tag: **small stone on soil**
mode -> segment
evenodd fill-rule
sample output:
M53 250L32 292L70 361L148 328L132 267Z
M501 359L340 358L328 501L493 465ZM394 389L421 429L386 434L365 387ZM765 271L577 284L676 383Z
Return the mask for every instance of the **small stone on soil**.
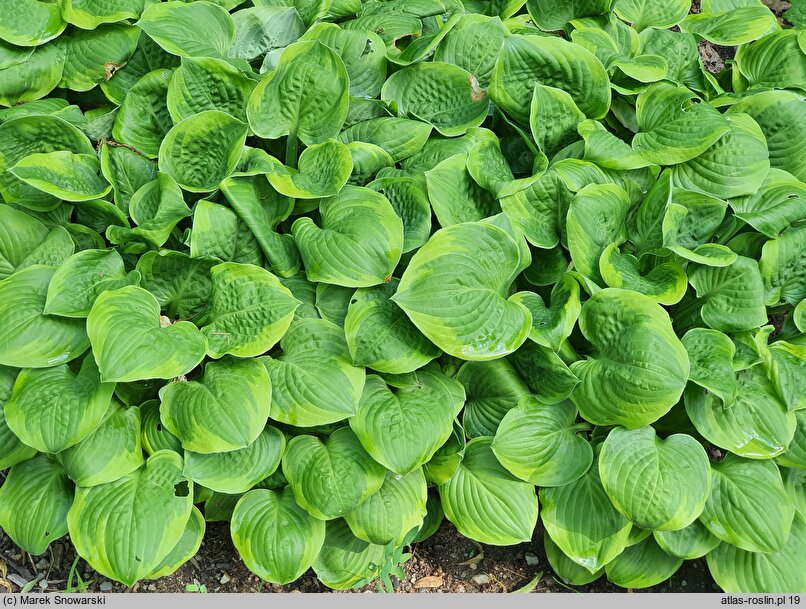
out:
M536 566L539 564L539 560L537 556L535 554L531 553L526 553L525 556L526 564L529 566Z
M490 579L489 575L485 574L479 574L472 577L472 582L478 585L483 585L489 583Z
M220 579L220 584L224 585L225 584L229 583L231 580L231 576L225 573Z
M113 586L111 582L106 581L101 583L99 589L103 592L108 592L112 590Z

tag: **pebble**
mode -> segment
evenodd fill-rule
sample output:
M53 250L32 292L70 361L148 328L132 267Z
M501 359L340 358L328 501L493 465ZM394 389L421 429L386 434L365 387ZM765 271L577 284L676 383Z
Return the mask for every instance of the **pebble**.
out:
M479 574L475 575L471 578L473 582L478 585L483 585L489 583L490 579L489 575L485 574Z
M539 564L539 560L537 556L535 554L531 553L526 553L525 558L527 565L532 566L536 566Z
M224 585L225 584L229 583L231 580L231 576L229 576L226 572L220 579L220 584Z
M39 581L38 585L43 591L48 589L48 584L47 580L43 579L44 580Z
M147 586L147 590L150 592L156 592L157 590L157 589L156 585L152 584L150 584Z
M113 586L111 582L105 581L101 583L99 589L103 592L110 592L113 588Z

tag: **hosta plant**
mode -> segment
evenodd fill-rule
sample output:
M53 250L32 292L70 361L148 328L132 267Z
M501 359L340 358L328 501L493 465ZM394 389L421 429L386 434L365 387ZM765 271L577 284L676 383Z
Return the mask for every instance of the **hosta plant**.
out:
M39 555L65 534L93 569L126 585L170 575L198 551L208 521L229 521L234 544L248 568L269 583L288 584L310 569L331 589L355 588L399 574L407 547L432 535L445 517L463 535L485 544L512 545L531 540L541 519L545 552L558 578L577 586L605 577L622 588L649 587L669 578L685 560L704 558L716 583L727 592L806 592L806 80L806 32L779 20L758 0L702 0L695 15L684 1L409 0L4 0L0 12L0 430L0 526L21 549ZM704 70L697 51L704 40L736 51L717 75Z

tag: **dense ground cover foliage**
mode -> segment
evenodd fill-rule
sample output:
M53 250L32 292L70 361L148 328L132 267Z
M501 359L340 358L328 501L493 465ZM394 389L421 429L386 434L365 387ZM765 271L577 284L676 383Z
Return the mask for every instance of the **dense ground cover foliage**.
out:
M670 577L684 561L705 556L714 580L726 591L806 592L806 182L806 31L782 26L759 0L703 0L696 15L687 0L228 0L162 3L149 0L3 0L0 17L0 469L10 468L0 490L0 526L24 550L37 555L68 532L77 552L99 572L126 584L169 575L197 552L208 521L230 521L233 540L248 568L268 582L290 583L310 568L330 588L353 588L393 574L407 544L430 536L445 517L464 535L485 544L510 545L531 539L540 517L551 567L570 585L605 577L625 589L651 586ZM738 49L717 77L703 71L696 45L702 40Z

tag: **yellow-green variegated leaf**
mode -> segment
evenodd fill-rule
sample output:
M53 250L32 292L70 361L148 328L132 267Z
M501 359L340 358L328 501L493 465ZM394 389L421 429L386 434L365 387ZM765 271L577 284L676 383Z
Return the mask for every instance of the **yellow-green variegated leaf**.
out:
M37 453L35 449L24 444L8 427L3 406L11 396L16 378L19 371L11 367L0 366L0 448L0 468L4 469L31 458Z
M747 551L726 543L721 544L706 556L710 573L719 586L727 593L802 593L806 588L806 576L802 567L802 557L806 551L806 517L801 514L796 514L788 537L779 550L764 553Z
M379 575L386 555L386 547L369 543L356 537L342 518L327 523L324 546L312 565L317 577L327 587L338 590L342 590L359 588L369 583Z
M496 358L513 352L526 340L532 325L531 315L526 307L507 296L514 279L529 263L529 257L522 247L522 239L489 222L474 222L454 225L440 230L415 254L403 275L393 301L403 309L412 321L426 337L448 354L468 360L483 360Z
M427 490L425 477L421 468L413 471L404 476L387 471L381 488L352 511L345 515L345 519L356 537L373 544L382 545L392 544L396 546L400 545L412 530L418 529L422 526L426 513Z
M570 369L581 381L570 396L584 418L597 425L622 425L630 430L642 427L660 418L677 403L686 385L689 373L689 360L684 347L673 331L668 314L657 304L647 297L633 292L612 288L595 293L582 307L579 322L580 331L593 345L595 350L587 359L572 363Z
M635 28L639 31L649 27L660 28L670 28L683 21L691 7L690 0L670 0L658 3L651 0L616 0L613 8L619 17L633 24Z
M562 30L569 21L607 14L612 8L613 0L556 0L539 2L535 0L527 0L527 8L533 21L541 30L548 31Z
M63 70L66 59L64 53L54 41L34 49L27 49L32 52L25 61L0 68L0 105L12 108L20 104L37 100L44 97L58 86L63 76ZM20 47L8 47L24 53Z
M174 1L152 4L146 8L137 24L148 36L169 53L183 57L226 57L235 37L235 28L232 18L227 11L211 2L184 2Z
M20 368L45 368L65 363L78 357L87 350L89 343L83 320L62 318L44 315L44 311L49 283L55 271L52 267L34 265L15 273L0 282L0 364Z
M768 237L773 238L778 237L789 225L806 218L806 185L783 170L772 168L757 191L751 195L731 200L730 204L734 211L734 215Z
M519 229L530 243L538 248L549 249L554 247L560 242L560 236L565 230L565 220L571 199L574 195L567 187L556 171L550 169L537 180L525 189L502 198L500 202L502 210Z
M478 437L467 443L465 455L454 476L438 488L446 516L457 528L462 535L483 543L493 545L512 545L530 540L536 525L538 510L538 504L533 485L516 478L500 464L492 450L493 439L489 437Z
M499 211L499 206L493 194L479 185L468 170L468 157L464 154L456 154L442 161L425 173L428 197L437 219L442 227L465 222L478 221L491 216Z
M207 192L215 190L222 180L226 179L235 169L242 152L248 130L248 126L236 118L218 110L208 110L192 116L175 125L165 136L159 148L159 166L161 171L171 176L183 188L191 192Z
M760 2L736 3L729 0L711 4L706 10L701 5L701 13L688 15L680 24L681 31L694 34L717 45L730 46L736 46L748 43L763 36L778 26L777 20L771 10Z
M806 227L801 224L785 231L777 238L768 241L763 245L759 268L764 285L765 301L767 305L774 305L782 302L795 306L806 297Z
M532 134L539 148L551 156L579 139L577 128L578 124L585 120L585 115L580 111L571 95L563 89L543 85L538 82L535 86L530 106L529 123Z
M520 302L528 308L532 315L532 329L528 338L540 345L551 349L556 352L560 351L561 345L571 334L576 324L581 309L579 283L569 275L562 275L552 289L548 307L538 294L523 291L520 296Z
M308 147L301 154L298 161L298 168L287 167L272 157L272 167L267 177L272 186L281 194L288 197L308 199L336 196L350 177L354 164L350 148L339 141L331 139Z
M649 536L642 541L625 549L621 554L604 567L609 581L620 587L632 589L645 588L656 585L670 578L679 568L683 564L683 559L675 557L665 552L658 544L653 537Z
M735 59L736 68L751 86L768 89L788 88L803 89L806 78L806 54L803 50L802 38L799 34L802 30L792 28L790 29L780 29L752 43L740 47L737 51Z
M248 568L260 578L278 584L284 584L295 580L311 566L322 548L325 537L325 523L312 517L297 504L290 487L286 487L281 491L260 489L251 491L242 497L236 506L232 516L231 529L234 544Z
M92 433L79 443L60 453L58 457L69 477L79 486L93 486L114 481L133 472L143 463L143 452L141 442L141 410L136 407L124 407L114 400L104 419Z
M465 432L469 438L481 436L494 436L503 418L511 409L515 408L522 399L530 394L530 390L517 373L510 362L505 359L497 359L488 361L463 363L455 378L465 386L466 398L462 421Z
M404 239L403 248L403 254L421 247L429 238L431 231L431 209L428 195L426 178L420 174L413 176L385 176L368 183L367 187L385 196L403 222Z
M275 472L279 466L286 444L284 434L275 427L267 426L254 441L246 447L225 452L207 454L185 451L184 475L198 484L219 493L236 494L247 492L261 481Z
M212 284L212 294L209 313L202 331L208 342L208 354L215 359L227 354L242 357L254 357L269 351L283 336L291 324L296 310L300 303L280 281L268 271L253 265L228 262L211 268Z
M172 250L150 251L139 258L136 269L141 275L140 285L157 298L161 308L170 319L180 318L193 319L200 323L204 320L203 313L207 308L211 298L212 283L210 275L211 268L217 265L216 260L190 258L187 254Z
M46 226L32 216L7 205L0 205L0 278L5 279L17 270L29 266L39 257L37 251L48 234Z
M464 404L465 395L463 386L457 381L435 370L428 369L384 379L373 375L367 377L357 414L348 421L367 451L375 460L394 472L405 475L429 461L434 454L449 438L453 429L453 422Z
M149 400L139 406L141 412L142 446L146 453L150 455L160 450L170 450L181 455L183 450L180 441L163 426L160 416L160 401L155 399Z
M308 279L348 287L368 287L388 281L401 256L403 243L403 224L388 201L384 196L365 188L353 186L345 186L338 195L322 200L319 207L321 215L321 227L308 217L297 219L291 228L301 255Z
M727 408L715 394L700 387L691 385L686 389L685 400L686 412L699 433L713 444L744 457L758 459L769 459L785 452L795 433L796 421L794 413L789 412L765 373L761 365L736 372L737 390L735 401Z
M67 25L63 19L58 5L50 2L37 0L9 0L3 7L3 18L0 24L0 38L8 43L25 47L37 46L55 38L64 30Z
M710 492L711 478L708 457L703 447L693 437L683 434L674 434L662 439L657 437L653 428L648 427L632 430L616 427L609 433L599 456L599 467L602 483L613 504L632 522L640 528L652 530L677 530L689 525L697 519L702 511Z
M207 200L200 200L196 204L193 214L193 227L190 233L189 243L191 257L196 258L216 259L231 262L262 267L263 257L260 246L246 224L227 206Z
M566 583L570 585L582 586L597 580L604 574L604 567L592 573L566 555L552 540L546 532L543 537L543 545L549 564L556 575Z
M323 520L330 520L343 516L355 509L364 501L379 490L384 482L385 470L366 452L358 438L349 428L344 427L337 430L323 441L314 436L306 435L297 436L290 441L283 459L283 471L298 503L313 517Z
M50 543L67 534L67 514L73 499L73 485L58 462L43 454L38 454L32 458L13 466L8 473L0 492L0 526L18 546L30 554L39 555L46 551Z
M347 115L349 77L343 61L335 51L318 41L300 41L286 47L279 59L277 67L266 75L254 90L247 105L247 113L251 129L260 137L274 139L284 136L299 138L305 145L313 145L337 137Z
M535 396L524 399L504 416L495 434L491 449L500 463L516 477L541 487L560 486L572 482L585 474L593 461L593 449L585 438L579 434L590 427L587 423L576 423L577 410L569 401L551 405L541 404Z
M88 91L107 80L111 72L125 65L136 50L141 31L125 22L101 25L92 30L73 29L69 35L61 37L55 42L64 53L66 59L60 86L75 91Z
M271 419L300 427L309 427L337 422L349 418L356 413L365 381L365 369L353 366L344 336L344 330L335 324L321 319L297 318L281 341L282 354L275 357L266 356L260 359L269 372L272 382L272 394Z
M130 586L156 568L182 537L193 507L192 485L182 475L182 458L172 451L159 451L153 455L136 471L113 482L92 487L79 487L68 516L69 533L78 553L99 573Z
M475 76L482 87L488 86L493 68L499 52L503 44L507 31L500 18L474 13L467 13L462 15L456 24L450 30L437 48L434 57L436 61L449 63L459 66Z
M399 279L393 278L390 282L369 288L358 289L350 298L344 325L347 344L354 364L371 368L376 371L391 374L401 374L413 372L440 355L441 351L426 338L412 323L406 316L402 309L390 299L398 288Z
M620 554L627 545L632 524L611 503L600 481L598 465L594 462L585 475L565 486L544 488L539 493L542 506L542 520L547 533L560 550L574 562L594 574Z
M601 167L617 170L629 170L638 169L648 166L649 162L638 154L625 142L617 136L611 133L598 121L587 119L577 125L577 131L584 141L584 159L596 163Z
M686 333L681 340L688 353L690 362L690 371L689 380L703 387L718 396L728 408L732 405L736 397L738 389L738 384L734 373L733 362L736 351L736 347L729 337L719 331L703 328L694 328Z
M179 439L186 450L205 454L225 452L245 448L253 443L263 431L268 418L271 398L271 383L265 367L257 360L228 358L220 361L207 363L204 368L204 374L196 380L188 381L180 379L165 386L160 390L161 405L161 419L164 426Z
M670 305L675 304L681 300L685 294L688 285L685 271L678 263L673 261L661 263L642 272L642 264L640 260L631 254L621 253L617 245L611 244L603 251L599 261L599 271L606 285L610 287L631 290L642 294L663 305Z
M107 382L123 382L155 378L170 379L187 373L200 363L206 351L206 339L191 322L181 321L171 324L170 320L160 316L160 305L156 298L144 289L132 285L117 290L104 292L96 299L87 319L87 331L103 380Z
M420 151L426 143L432 131L431 125L420 121L397 117L381 116L383 117L372 118L354 124L340 133L339 138L343 143L362 142L373 144L382 148L397 162L411 157Z
M62 17L66 22L86 30L91 30L104 23L113 23L125 20L138 18L144 7L144 0L61 0L61 7Z
M729 544L750 552L774 552L780 550L787 543L795 512L794 504L785 489L778 467L770 460L748 460L728 454L722 462L712 464L712 490L700 520L712 534Z
M167 90L167 106L173 121L177 123L203 111L216 110L226 113L246 123L246 103L255 85L243 72L225 60L212 57L184 57L181 65L174 73Z
M203 539L206 527L205 519L199 510L194 506L181 538L171 550L144 579L157 579L171 575L198 552Z
M653 531L654 539L662 549L669 554L683 559L692 560L704 556L719 545L721 541L706 529L700 520L696 520L684 528L672 531Z

